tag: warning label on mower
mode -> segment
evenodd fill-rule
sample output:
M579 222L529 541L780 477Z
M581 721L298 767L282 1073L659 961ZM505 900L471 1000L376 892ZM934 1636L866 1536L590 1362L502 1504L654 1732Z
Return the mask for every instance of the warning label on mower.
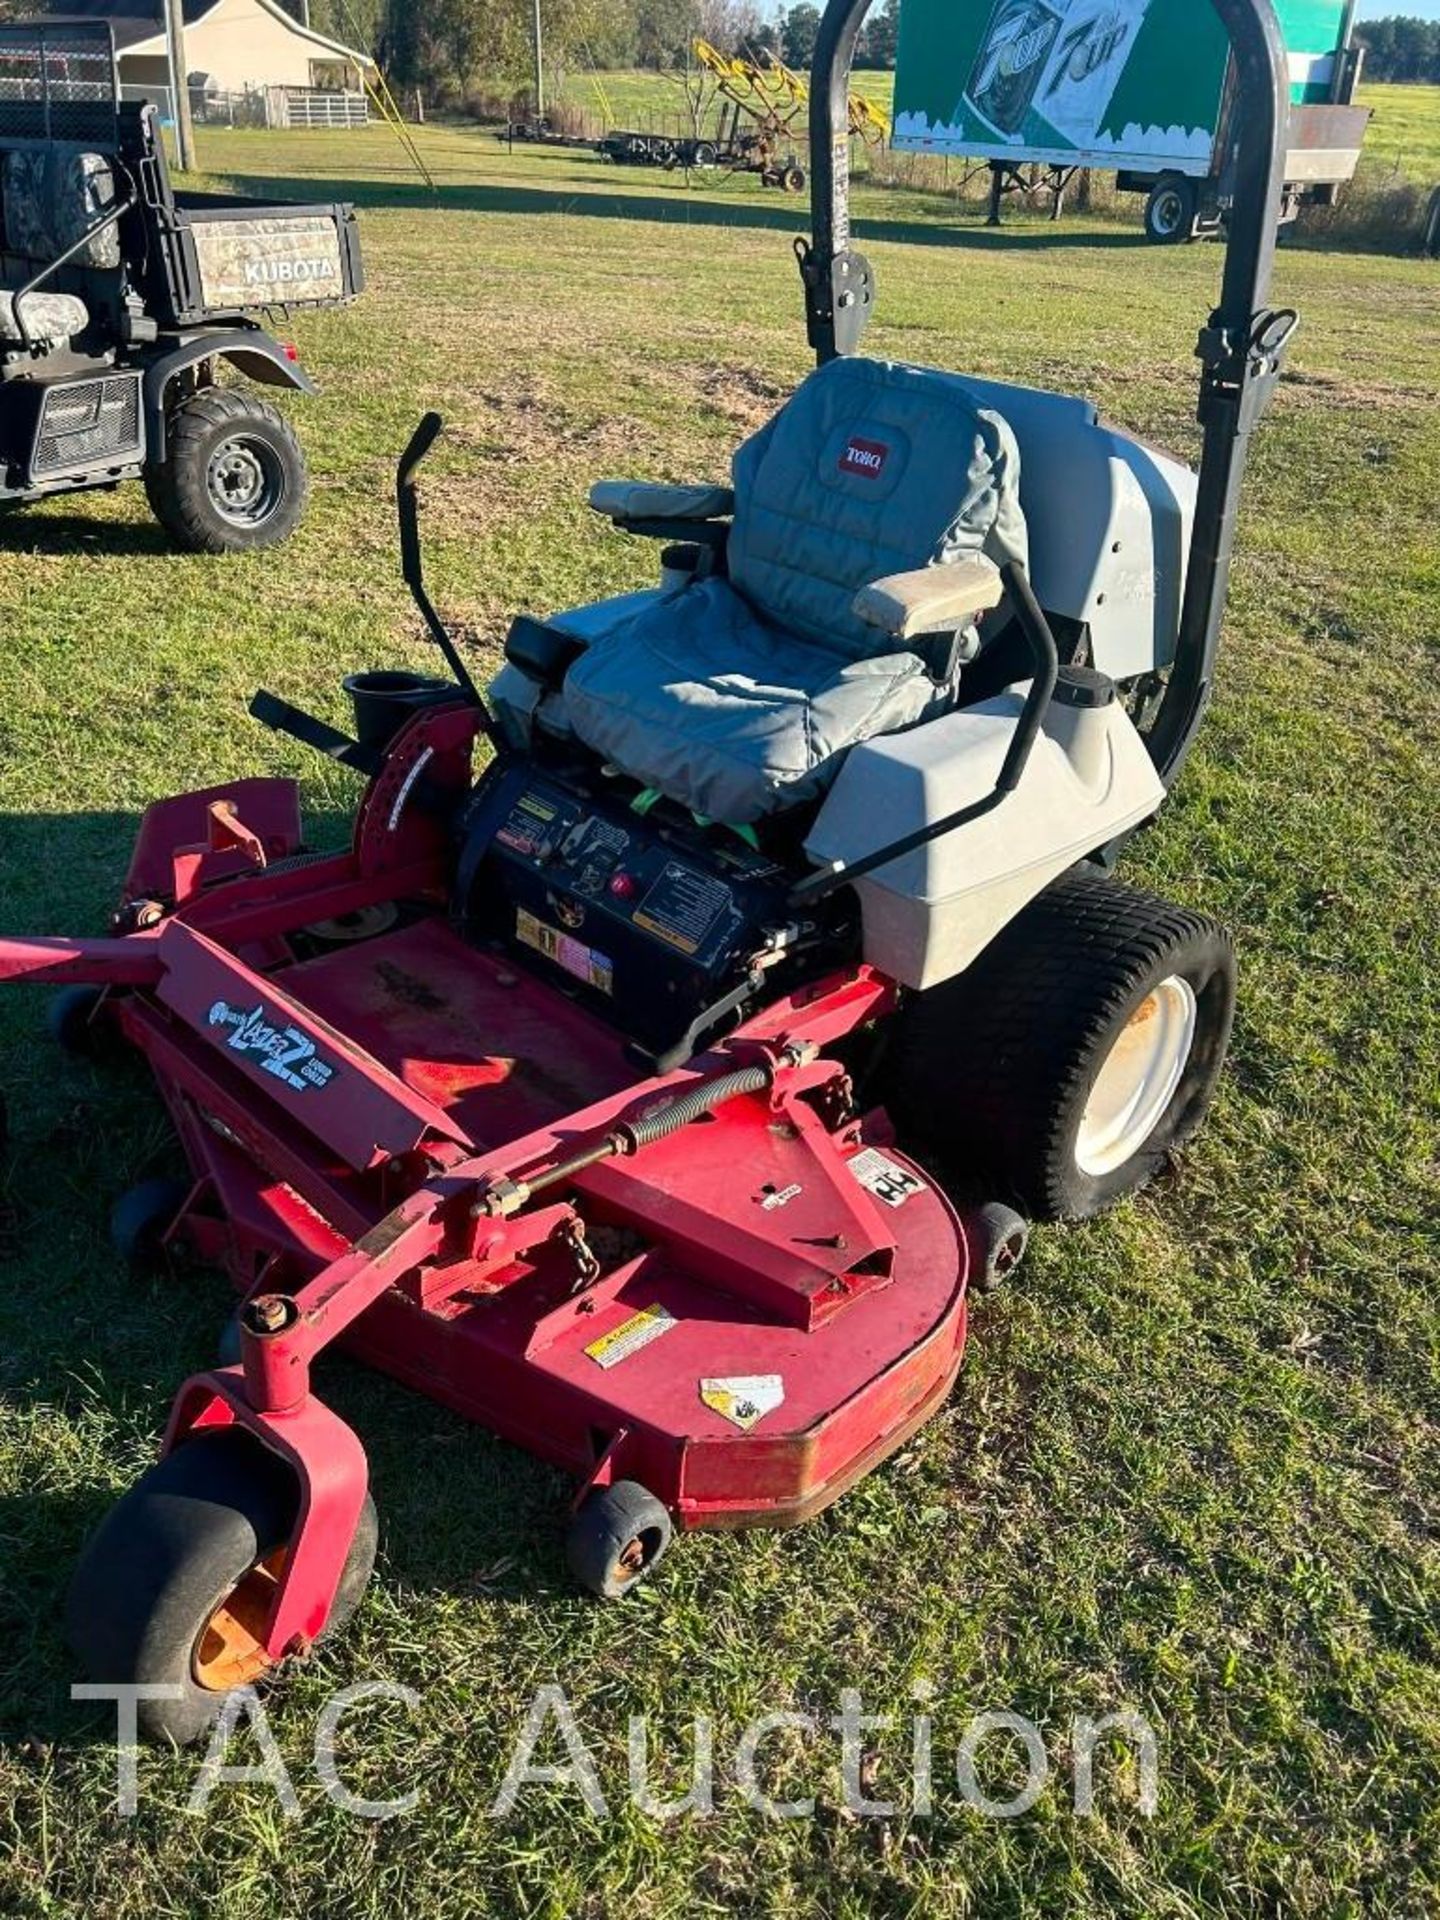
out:
M541 953L574 977L608 995L614 993L614 966L609 957L570 935L548 925L523 909L518 909L516 930L517 938L524 944Z
M848 1162L852 1175L882 1203L893 1208L899 1208L916 1193L926 1190L924 1181L916 1174L892 1160L877 1149L866 1149Z
M586 1346L583 1352L603 1369L610 1369L644 1348L677 1324L675 1317L660 1304L637 1312Z
M701 1402L742 1431L747 1432L765 1416L780 1406L785 1398L783 1380L780 1375L704 1378L699 1382Z

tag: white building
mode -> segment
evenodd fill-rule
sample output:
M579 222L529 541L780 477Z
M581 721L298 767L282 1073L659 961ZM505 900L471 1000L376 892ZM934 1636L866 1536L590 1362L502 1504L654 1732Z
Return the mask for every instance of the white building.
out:
M277 0L184 0L186 62L192 90L225 95L266 94L275 89L363 93L366 73L374 68L368 55L307 28ZM60 0L56 13L67 17L109 21L114 32L121 87L133 95L144 89L162 98L170 82L161 0Z

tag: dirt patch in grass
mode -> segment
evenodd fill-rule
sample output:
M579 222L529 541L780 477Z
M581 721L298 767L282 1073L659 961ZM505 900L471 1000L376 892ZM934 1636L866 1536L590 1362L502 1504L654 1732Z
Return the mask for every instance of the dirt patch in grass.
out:
M1411 417L1433 404L1434 394L1422 388L1379 379L1325 374L1289 369L1282 376L1282 387L1297 394L1303 405L1337 405L1342 409L1400 411Z
M690 394L697 396L706 409L732 422L747 434L757 431L771 419L793 390L792 386L752 367L730 363L704 365L683 375Z

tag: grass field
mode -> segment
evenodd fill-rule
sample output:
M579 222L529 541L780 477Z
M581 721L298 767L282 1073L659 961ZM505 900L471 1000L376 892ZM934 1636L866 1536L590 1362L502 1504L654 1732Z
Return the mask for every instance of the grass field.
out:
M1374 116L1366 140L1366 156L1371 162L1382 163L1424 187L1440 186L1440 88L1392 84L1364 85L1359 102L1373 109Z
M1178 795L1127 871L1234 927L1244 975L1236 1054L1211 1126L1161 1186L1098 1226L1040 1234L1022 1283L977 1311L970 1358L950 1410L895 1462L802 1532L683 1541L642 1599L603 1611L568 1589L559 1554L566 1488L535 1462L339 1359L322 1367L320 1391L366 1438L383 1529L379 1575L351 1633L275 1695L271 1721L303 1814L288 1822L263 1784L221 1785L205 1815L187 1814L194 1760L146 1754L136 1819L117 1817L107 1715L68 1703L73 1670L57 1621L83 1534L151 1457L175 1383L210 1359L227 1300L220 1280L132 1281L106 1243L111 1197L173 1162L165 1126L140 1077L57 1060L42 1036L39 992L0 995L0 1051L13 1135L0 1200L0 1913L133 1920L170 1916L776 1915L1171 1920L1428 1920L1440 1907L1440 1339L1437 1335L1440 619L1440 267L1289 248L1276 290L1306 321L1253 465L1215 711ZM7 929L100 930L143 806L158 795L258 770L298 772L323 835L353 799L347 776L246 721L257 683L341 721L344 671L427 658L391 559L390 462L424 406L451 422L426 492L433 592L490 662L511 611L554 608L646 579L654 557L600 528L581 504L597 475L720 478L732 444L769 414L807 366L790 240L800 212L747 186L680 194L567 153L507 155L492 139L433 131L438 202L417 188L382 135L202 137L217 176L325 180L361 199L372 290L354 311L296 323L324 396L294 408L317 477L310 519L283 554L224 564L167 553L136 489L23 513L1 529L0 900ZM1194 454L1194 335L1214 296L1217 250L1157 254L1112 225L943 226L934 202L862 195L857 214L881 287L872 351L1083 391L1130 429ZM909 1717L917 1681L933 1686L935 1810L876 1823L840 1817L836 1744L773 1747L785 1785L820 1797L814 1820L770 1822L723 1794L715 1815L658 1825L624 1802L626 1717L648 1713L679 1792L690 1716L712 1714L721 1753L762 1709L833 1713L851 1685L872 1712ZM1012 1708L1044 1728L1056 1769L1032 1813L989 1821L960 1802L952 1755L972 1715ZM603 1820L562 1787L530 1790L505 1822L485 1815L540 1683L564 1685L612 1806ZM318 1710L335 1686L378 1677L417 1688L422 1708L361 1713L341 1749L355 1791L420 1794L416 1811L378 1826L330 1805L308 1765ZM1100 1765L1096 1815L1074 1816L1066 1737L1074 1715L1139 1710L1161 1734L1159 1808L1138 1810L1133 1773ZM908 1734L875 1734L877 1787L907 1805Z

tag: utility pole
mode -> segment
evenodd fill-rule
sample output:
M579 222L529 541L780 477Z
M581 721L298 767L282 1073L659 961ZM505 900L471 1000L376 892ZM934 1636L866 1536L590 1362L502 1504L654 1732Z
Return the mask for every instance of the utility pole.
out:
M543 47L541 11L541 0L533 0L533 31L535 80L535 113L537 122L543 120L545 109L544 90Z
M188 87L188 70L185 55L183 0L165 0L165 20L179 164L182 173L198 170Z

